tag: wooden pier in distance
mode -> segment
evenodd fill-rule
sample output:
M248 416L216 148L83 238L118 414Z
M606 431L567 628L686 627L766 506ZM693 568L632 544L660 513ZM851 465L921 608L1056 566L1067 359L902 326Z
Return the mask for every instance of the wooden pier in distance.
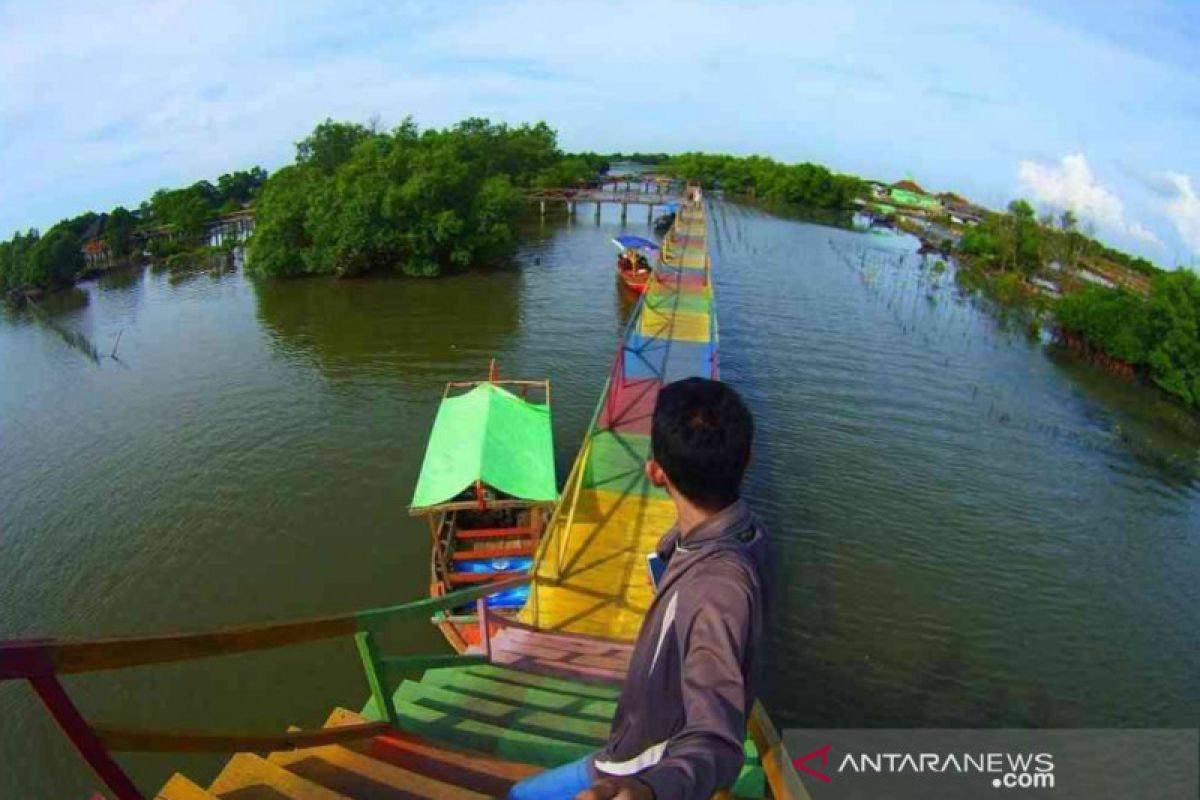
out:
M652 221L655 208L682 201L682 196L672 191L666 182L659 180L633 181L607 182L598 188L546 188L529 190L525 196L531 202L538 202L541 218L546 216L548 204L563 204L570 218L576 218L579 204L592 204L594 208L594 219L599 222L602 206L607 203L620 205L620 219L623 224L627 221L629 206L647 206L647 222Z

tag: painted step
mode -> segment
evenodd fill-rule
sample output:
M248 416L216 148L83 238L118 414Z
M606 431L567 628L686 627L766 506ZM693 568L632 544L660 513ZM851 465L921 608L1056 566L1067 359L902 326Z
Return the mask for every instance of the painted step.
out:
M615 701L592 699L530 686L519 685L472 674L460 668L427 669L420 683L451 689L480 698L512 702L523 706L608 721L614 716L616 707Z
M330 745L299 750L275 753L269 756L268 760L306 779L357 800L382 800L398 795L425 800L486 800L488 795L474 791L378 760L351 749L336 745Z
M523 686L531 686L562 694L605 700L616 700L620 693L619 687L592 683L585 683L530 673L490 664L469 666L463 670L466 674L476 675L507 683Z
M461 747L465 746L493 753L501 757L549 768L573 761L595 752L597 746L572 743L476 720L453 717L417 704L396 702L400 726L406 730ZM747 798L762 798L765 793L765 778L761 765L746 763L733 787L735 796Z
M280 766L251 753L239 753L234 755L208 790L219 797L234 796L239 800L243 797L262 796L283 797L289 800L349 800L353 799L299 776Z
M193 782L182 774L177 773L171 777L155 796L155 800L217 800L217 796L209 792Z
M402 701L396 703L399 728L431 738L458 748L469 748L485 751L501 758L547 767L557 766L582 757L594 751L595 745L567 742L554 738L479 720L465 719L414 703ZM372 710L369 704L363 715L372 718Z
M504 636L516 640L537 642L560 649L598 653L631 655L633 648L632 644L574 634L539 631L517 623L507 623L503 631Z
M540 658L519 652L515 652L496 647L493 651L493 661L508 668L561 679L602 684L617 685L624 679L624 671L571 663L559 660Z
M528 637L515 635L510 631L502 631L491 640L493 649L500 649L519 655L526 655L542 660L547 660L572 664L583 663L621 673L627 672L629 655L620 651L596 649L577 649L539 637Z
M504 797L513 783L541 771L539 767L497 758L481 751L451 750L413 733L394 731L373 738L348 743L344 746L376 759L493 797ZM326 727L363 724L370 720L349 710L337 708L326 722Z
M450 689L414 681L404 681L394 694L396 700L421 705L465 718L474 719L501 726L512 727L561 740L599 747L607 740L610 726L609 720L582 719L568 715L528 708L495 700L484 699Z

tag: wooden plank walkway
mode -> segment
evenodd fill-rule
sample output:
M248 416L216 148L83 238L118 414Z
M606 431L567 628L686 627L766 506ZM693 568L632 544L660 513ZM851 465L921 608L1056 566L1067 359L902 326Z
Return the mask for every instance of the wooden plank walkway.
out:
M588 434L537 559L529 600L519 616L521 622L543 630L574 633L621 641L633 640L652 599L644 559L675 520L674 508L663 491L649 485L642 470L649 453L649 421L660 386L690 376L717 377L717 332L708 265L704 206L690 203L682 207L664 250L664 263L659 266L616 355L595 424Z

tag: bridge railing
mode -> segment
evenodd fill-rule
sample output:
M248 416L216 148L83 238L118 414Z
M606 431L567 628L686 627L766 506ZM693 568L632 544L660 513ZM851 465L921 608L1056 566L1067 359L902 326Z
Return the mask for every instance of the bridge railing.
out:
M428 599L331 616L201 632L78 641L45 639L0 641L0 681L26 680L80 754L118 800L144 800L138 788L110 754L115 751L166 752L197 752L274 751L310 747L370 737L389 729L397 720L390 689L397 678L414 670L487 661L486 655L431 655L381 656L373 629L383 622L406 617L427 617L436 612L476 602L484 653L491 651L486 597L528 583L529 576L521 576ZM85 718L67 692L59 676L192 660L282 647L353 635L373 701L384 721L366 724L274 734L197 732L129 729L93 723Z

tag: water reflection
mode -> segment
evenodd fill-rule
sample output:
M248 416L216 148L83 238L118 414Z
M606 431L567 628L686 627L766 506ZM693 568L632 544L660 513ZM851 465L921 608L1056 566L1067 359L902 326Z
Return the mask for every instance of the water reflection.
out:
M388 276L341 280L320 277L283 281L254 281L258 315L280 352L309 359L328 376L353 377L358 370L389 370L408 376L441 375L461 364L484 364L518 332L521 315L521 279L517 270L500 270L425 280Z
M138 264L114 269L101 274L95 281L95 286L107 292L131 291L139 287L143 281L146 264Z

